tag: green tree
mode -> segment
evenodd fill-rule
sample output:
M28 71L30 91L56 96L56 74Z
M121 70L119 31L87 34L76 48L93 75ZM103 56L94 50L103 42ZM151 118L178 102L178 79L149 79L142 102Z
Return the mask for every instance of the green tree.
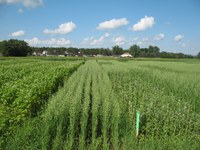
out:
M2 55L3 49L3 42L4 41L0 42L0 57Z
M132 45L129 49L129 53L134 57L138 57L140 53L140 47L137 45Z
M1 51L3 56L27 56L28 54L30 55L32 54L32 50L25 41L13 39L11 39L7 41L7 40L2 41L0 45L1 45Z
M159 55L159 51L160 51L159 47L155 46L151 46L150 44L149 49L147 53L147 56L150 57L158 57Z
M114 46L112 49L113 55L121 55L123 53L123 49L117 45L118 46Z
M197 59L198 57L200 60L200 51L197 55Z

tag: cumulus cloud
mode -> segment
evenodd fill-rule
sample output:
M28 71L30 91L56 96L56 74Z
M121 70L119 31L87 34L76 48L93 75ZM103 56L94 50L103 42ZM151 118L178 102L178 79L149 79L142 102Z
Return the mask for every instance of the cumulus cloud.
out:
M149 38L145 37L143 39L142 37L142 42L146 43L149 42Z
M0 4L14 4L21 3L26 7L32 7L33 8L38 6L43 5L43 0L0 0Z
M20 13L23 13L23 9L19 8L21 9L18 9L19 14Z
M106 30L115 29L121 26L127 25L129 23L127 19L125 18L121 18L119 19L114 19L100 23L99 22L99 27L98 25L97 29L102 30Z
M41 42L37 37L33 37L35 38L29 39L24 40L30 45L33 46L42 44L41 43Z
M181 41L184 37L185 36L178 34L180 35L176 35L174 38L174 41L177 42Z
M117 37L113 39L115 40L113 40L116 45L121 45L125 44L125 40L126 41L124 37L120 36Z
M58 38L60 39L51 38L53 39L43 41L43 43L49 45L62 46L70 45L71 44L70 40L67 40L63 38Z
M152 42L151 44L152 40L151 39L147 37L145 37L141 38L140 39L138 38L137 42L136 40L137 44L137 45L141 45L145 46L152 45Z
M68 22L64 23L60 25L59 26L57 29L52 29L54 30L50 29L44 29L43 33L46 34L67 34L73 31L76 27L76 25L72 22Z
M108 33L106 33L100 37L96 39L92 36L91 37L87 37L83 39L82 44L88 45L86 44L91 45L97 45L95 46L103 44L106 38L107 38L111 35Z
M111 35L109 33L105 33L104 35L97 39L93 39L90 44L91 45L99 45L103 44L104 40Z
M184 42L183 44L182 42L181 47L185 48L187 46Z
M165 35L161 33L161 34L156 35L154 38L154 40L159 41L164 39Z
M139 38L138 37L134 37L133 40L133 41L137 41Z
M35 37L31 39L27 39L25 40L29 45L34 46L67 46L71 44L71 41L69 40L67 40L63 38L58 38L60 39L53 38L45 40L41 40L36 37Z
M154 17L149 16L151 17L146 16L145 17L140 19L140 21L132 26L132 30L135 31L139 31L146 30L148 28L154 27L153 26L155 23Z
M136 43L139 39L139 37L134 37L132 38L128 41L129 46L130 45L136 44Z
M92 35L91 37L87 37L83 39L82 44L87 44L93 40L94 38Z
M25 35L25 31L21 30L14 32L10 35L13 37L17 37Z

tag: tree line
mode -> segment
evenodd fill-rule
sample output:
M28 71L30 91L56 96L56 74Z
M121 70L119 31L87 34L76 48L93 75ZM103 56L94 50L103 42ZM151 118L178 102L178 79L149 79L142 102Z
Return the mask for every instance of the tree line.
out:
M140 57L159 58L193 58L196 56L194 56L181 53L160 52L160 51L159 47L155 46L151 46L151 45L147 48L141 48L137 45L133 45L128 49L126 49L126 50L119 46L115 46L111 48L113 49L105 48L77 48L71 47L67 48L63 47L58 48L52 47L32 47L33 51L37 53L42 53L43 51L47 51L49 55L63 55L67 54L72 55L83 55L92 56L96 55L111 56L119 56L124 53L129 53L134 57ZM200 53L199 54L200 56Z
M121 47L117 45L112 47L112 49L106 48L83 48L67 47L69 48L63 47L31 47L24 41L14 39L7 40L5 40L0 42L0 53L4 56L26 56L34 54L32 53L42 54L43 51L47 51L48 55L85 55L92 56L96 55L111 56L119 56L124 53L129 53L134 57L148 57L152 58L156 57L165 58L192 58L196 57L200 58L200 52L195 56L185 54L181 53L164 52L160 52L160 48L157 46L153 46L151 45L147 48L141 48L141 47L137 45L133 45L128 49L124 49Z

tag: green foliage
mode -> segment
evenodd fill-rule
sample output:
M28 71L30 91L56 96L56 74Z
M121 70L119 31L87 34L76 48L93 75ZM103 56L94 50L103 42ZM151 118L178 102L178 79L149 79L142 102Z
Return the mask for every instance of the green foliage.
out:
M200 51L197 55L197 58L200 58Z
M137 45L132 45L129 49L130 54L134 57L138 57L140 53L140 47Z
M39 116L24 123L21 127L16 129L13 135L8 137L6 141L6 146L2 149L98 149L178 149L198 149L200 146L200 120L199 116L200 112L200 103L199 99L200 95L200 65L199 61L187 61L181 60L177 61L159 60L148 59L143 61L90 60L86 61L84 65L81 65L78 69L69 79L64 81L63 86L49 101L43 112ZM136 112L140 110L141 118L139 136L135 137ZM15 87L11 90L15 91Z
M24 41L13 39L11 39L7 41L5 40L1 42L0 43L1 51L3 56L26 56L32 52L30 48L26 42Z
M195 57L191 55L187 55L182 53L175 53L165 52L161 52L160 55L161 58L193 58Z
M117 45L118 46L114 46L112 49L113 56L114 55L121 55L123 53L123 49Z
M18 59L16 60L10 60L2 62L0 69L0 89L1 87L0 94L0 130L3 139L6 138L7 134L10 134L16 126L21 124L27 117L35 117L39 111L46 102L51 95L57 91L59 86L63 86L64 79L70 75L76 70L79 65L81 61L74 62L54 61L46 61L30 60L26 59L22 60Z

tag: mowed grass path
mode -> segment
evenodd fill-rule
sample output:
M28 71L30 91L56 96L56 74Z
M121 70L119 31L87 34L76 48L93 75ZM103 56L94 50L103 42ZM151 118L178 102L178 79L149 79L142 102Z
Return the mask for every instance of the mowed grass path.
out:
M194 63L190 62L140 61L93 60L88 60L84 65L80 66L78 70L64 83L64 87L57 92L49 101L45 109L42 114L26 122L21 128L17 129L12 138L7 139L7 146L5 149L96 149L198 149L200 146L200 80L199 72L200 68L200 62L196 61ZM141 115L139 137L135 136L136 111L140 111Z

